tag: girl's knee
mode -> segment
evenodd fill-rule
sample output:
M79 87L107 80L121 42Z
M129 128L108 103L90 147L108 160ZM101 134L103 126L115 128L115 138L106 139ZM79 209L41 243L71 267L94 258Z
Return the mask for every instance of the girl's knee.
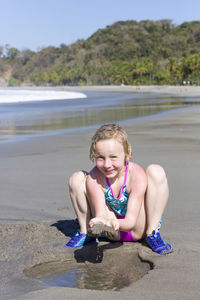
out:
M157 183L161 183L167 180L165 171L164 170L162 166L155 164L151 164L151 166L150 164L146 170L146 173L148 177L149 178L153 180L153 181Z
M79 190L81 186L85 186L86 174L86 173L82 171L78 171L74 173L73 173L69 179L69 186L70 190L75 190L73 189L79 188Z

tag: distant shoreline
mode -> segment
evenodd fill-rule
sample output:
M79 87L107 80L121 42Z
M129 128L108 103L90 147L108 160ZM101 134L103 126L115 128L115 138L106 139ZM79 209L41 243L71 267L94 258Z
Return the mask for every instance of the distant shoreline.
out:
M112 85L108 85L106 86L54 86L56 87L44 86L39 87L37 86L26 86L12 87L0 86L0 89L17 89L15 90L26 89L44 90L74 91L91 92L89 91L102 92L115 92L140 93L148 93L165 94L175 96L192 97L196 97L200 96L200 86L187 86L189 85L183 86L172 86L168 85L156 86L158 85L150 86L130 86L122 85L118 86Z
M200 86L148 86L124 86L126 85L117 86L111 85L113 86L96 86L68 87L60 87L60 89L65 89L83 91L88 91L109 92L124 92L145 93L152 93L169 94L175 96L182 96L186 97L188 96L192 96L197 97L195 96L200 96Z

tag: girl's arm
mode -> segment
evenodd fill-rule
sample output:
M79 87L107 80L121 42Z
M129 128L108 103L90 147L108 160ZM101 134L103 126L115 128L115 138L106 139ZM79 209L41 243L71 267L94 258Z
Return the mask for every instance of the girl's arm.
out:
M92 213L92 218L89 223L89 227L91 227L95 224L102 224L113 227L115 230L119 230L119 225L118 220L116 220L108 218L106 207L105 199L105 195L103 189L103 184L105 180L105 178L95 167L87 177L86 184L86 190L88 202Z
M103 180L103 178L101 178L101 174L98 174L98 171L95 167L87 177L86 182L86 191L87 195L88 203L90 207L91 211L93 217L105 217L105 198L102 186Z
M130 191L129 194L129 198L127 208L127 212L124 219L122 219L118 220L119 224L120 230L125 231L129 231L133 230L137 222L138 217L143 203L147 187L147 177L145 171L138 165L134 163L132 166L133 166L130 171L129 187Z

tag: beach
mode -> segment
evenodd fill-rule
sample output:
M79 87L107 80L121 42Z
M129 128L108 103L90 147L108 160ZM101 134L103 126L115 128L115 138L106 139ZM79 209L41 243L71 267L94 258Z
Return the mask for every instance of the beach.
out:
M116 252L121 257L125 253L136 252L142 261L147 261L153 268L139 280L118 291L108 291L48 286L37 280L32 280L25 275L24 271L36 265L48 262L69 260L72 264L78 264L77 257L87 253L87 246L83 252L63 247L77 228L76 218L70 201L67 184L70 176L74 171L82 169L87 170L91 169L93 165L89 160L88 155L90 140L94 132L94 128L55 135L35 138L19 142L2 144L0 148L0 193L1 197L0 208L0 255L1 279L0 289L1 299L98 299L116 299L117 297L125 299L200 299L199 281L200 275L200 270L199 266L200 254L199 218L200 204L198 200L199 171L200 165L199 153L200 145L200 105L195 105L128 121L123 125L128 132L133 148L133 159L145 168L150 164L155 163L161 164L165 168L169 182L170 192L169 201L163 217L161 232L163 238L174 246L175 252L167 256L160 256L152 252L148 247L141 243L125 243L108 246L106 241L98 243L102 250L102 261ZM123 92L156 93L187 97L193 97L200 100L200 87L129 87L122 86L118 87L92 87L62 88L81 92L91 90L109 92ZM87 255L91 269L96 260L90 261ZM92 251L88 245L88 252ZM116 265L120 263L116 258Z
M82 91L88 91L109 92L124 92L151 93L155 93L171 95L176 96L183 96L185 97L190 96L195 97L199 97L200 93L200 86L192 86L188 85L176 86L154 86L156 85L150 86L131 86L121 85L119 86L99 86L67 87L63 87L63 90Z

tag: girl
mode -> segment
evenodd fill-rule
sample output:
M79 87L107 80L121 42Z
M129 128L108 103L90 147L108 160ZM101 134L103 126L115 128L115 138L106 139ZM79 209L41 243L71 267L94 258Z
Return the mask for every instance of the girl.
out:
M130 161L132 154L131 146L129 142L127 134L124 129L115 124L108 124L100 127L96 132L92 139L90 150L90 159L96 162L96 166L88 173L81 171L74 173L69 180L69 186L71 199L80 225L80 229L75 235L66 245L70 247L79 247L89 243L96 242L94 236L103 234L111 240L120 241L137 241L146 238L147 243L153 250L159 254L167 254L173 251L172 246L162 240L159 231L161 222L161 218L168 200L168 185L166 176L162 167L158 165L150 165L145 172L140 165Z

